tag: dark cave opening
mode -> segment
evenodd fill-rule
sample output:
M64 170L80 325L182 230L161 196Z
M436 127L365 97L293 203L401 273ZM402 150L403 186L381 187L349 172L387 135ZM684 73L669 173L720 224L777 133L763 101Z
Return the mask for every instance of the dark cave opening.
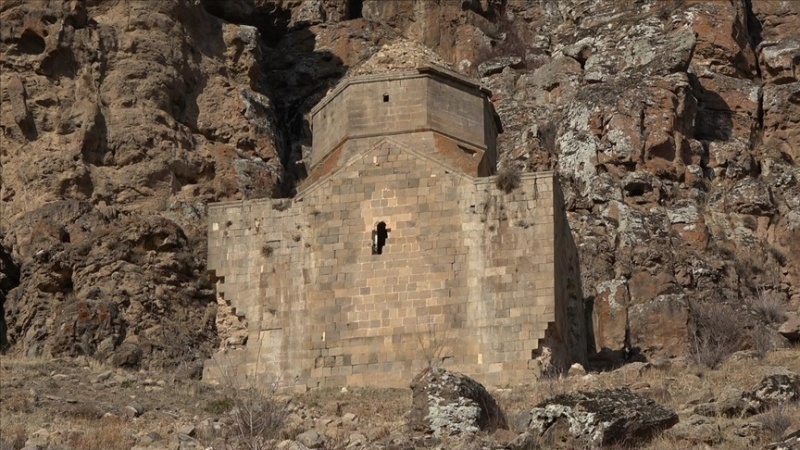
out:
M348 0L346 14L347 19L349 20L361 18L363 17L363 0Z

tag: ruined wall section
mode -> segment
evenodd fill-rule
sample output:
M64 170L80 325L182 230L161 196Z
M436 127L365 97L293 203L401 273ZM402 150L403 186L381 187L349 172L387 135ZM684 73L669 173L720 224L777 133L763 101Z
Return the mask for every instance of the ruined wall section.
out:
M217 278L217 293L221 301L229 304L235 314L246 319L248 325L246 345L223 349L207 362L204 377L210 380L225 381L259 378L259 382L286 381L305 377L301 366L293 363L304 351L303 338L309 325L308 317L310 308L305 295L304 270L310 257L304 236L307 229L303 206L286 199L277 200L266 199L241 202L226 202L209 206L209 239L208 268Z

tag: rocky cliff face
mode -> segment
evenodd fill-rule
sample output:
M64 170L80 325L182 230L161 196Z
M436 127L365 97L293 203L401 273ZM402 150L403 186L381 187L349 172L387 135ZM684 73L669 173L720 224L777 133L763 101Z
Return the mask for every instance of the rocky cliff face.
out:
M260 61L261 40L256 28L227 24L191 2L177 1L55 1L47 2L5 1L0 9L2 51L2 225L2 258L4 305L7 330L0 338L31 354L92 354L120 365L137 366L142 362L169 366L198 359L214 345L214 295L204 269L205 204L210 201L276 195L280 181L279 143Z
M800 302L800 14L792 1L769 1L453 0L432 1L324 0L10 1L0 6L2 70L2 245L0 260L8 343L31 353L94 354L122 365L171 364L201 357L217 340L211 282L204 278L204 204L213 200L289 195L295 182L305 175L301 158L311 137L304 115L340 77L386 42L402 38L423 43L459 71L479 77L495 93L494 102L506 128L500 142L503 164L526 170L556 170L564 184L571 227L580 256L583 294L594 324L590 346L610 354L674 355L684 352L696 304L711 301L755 325L757 302L797 309Z

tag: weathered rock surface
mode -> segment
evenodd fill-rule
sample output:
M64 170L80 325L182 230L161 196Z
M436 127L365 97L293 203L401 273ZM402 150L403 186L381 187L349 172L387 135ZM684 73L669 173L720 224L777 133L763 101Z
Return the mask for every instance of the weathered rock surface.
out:
M208 201L289 194L304 174L303 153L311 138L305 115L336 81L390 41L404 40L424 46L457 71L483 77L506 130L498 144L503 160L526 170L556 170L564 188L570 227L580 256L581 300L593 307L594 350L614 364L632 356L669 357L685 353L694 301L726 302L746 326L757 325L746 304L762 292L778 299L790 310L800 307L800 87L796 57L800 43L800 16L792 2L735 0L731 2L503 1L266 0L123 2L34 2L4 1L0 16L2 162L0 284L8 331L0 320L0 340L30 353L80 353L102 348L101 354L124 365L159 363L186 347L191 359L220 341L240 342L235 314L221 314L219 325L204 320L214 306L210 280L203 280L204 205ZM79 248L89 241L103 249L135 222L156 236L182 230L179 246L148 249L146 265ZM85 286L95 280L85 269L101 265L126 281L124 286ZM177 279L150 273L153 266L166 267L183 260ZM413 57L413 52L385 57L386 68ZM78 325L64 325L63 314L79 314ZM72 331L88 329L86 343Z
M748 400L751 410L761 411L774 406L781 404L800 400L800 375L792 374L776 374L765 378L746 396Z
M437 438L476 433L481 430L490 431L508 428L505 415L495 400L480 383L464 375L439 369L435 370L426 369L414 378L411 384L412 394L412 407L407 420L412 431L431 434Z
M184 375L197 374L198 364L216 343L213 288L205 273L205 203L217 200L274 195L282 171L276 145L271 102L263 88L259 33L254 28L227 24L191 2L170 0L155 2L5 2L0 10L2 60L0 126L3 130L1 231L4 256L2 288L7 329L0 336L28 354L93 355L119 366L184 367Z
M554 448L600 448L606 445L623 442L627 445L646 441L656 434L678 423L678 415L653 401L637 395L624 388L586 392L578 392L558 395L539 404L531 410L526 433L531 436L538 436Z
M800 450L800 429L785 436L778 442L772 443L766 446L764 450Z
M787 339L791 341L800 341L800 315L795 314L789 317L787 321L780 325L778 332Z
M764 378L752 390L744 392L733 388L729 388L720 393L719 398L709 402L700 404L692 408L694 413L704 416L721 416L730 417L749 416L763 412L773 407L800 400L800 375L792 374L774 374Z

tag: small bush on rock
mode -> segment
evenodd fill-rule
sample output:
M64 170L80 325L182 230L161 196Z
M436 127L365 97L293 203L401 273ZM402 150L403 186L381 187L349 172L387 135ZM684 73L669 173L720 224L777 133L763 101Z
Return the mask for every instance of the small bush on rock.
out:
M519 169L513 166L507 166L497 172L496 181L495 181L497 188L507 193L511 192L519 186L521 182L521 175Z

